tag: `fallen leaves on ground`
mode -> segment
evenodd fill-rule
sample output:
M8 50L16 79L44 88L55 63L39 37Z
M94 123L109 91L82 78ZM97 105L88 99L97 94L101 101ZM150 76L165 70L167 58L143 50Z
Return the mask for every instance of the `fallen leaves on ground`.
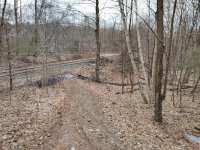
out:
M150 104L144 104L139 92L137 85L133 87L135 90L132 94L130 91L130 87L126 86L124 90L128 93L121 94L121 87L102 83L101 84L91 81L78 80L79 84L93 95L99 101L99 109L104 117L104 121L112 132L122 141L128 150L137 149L186 149L196 150L200 148L198 144L184 137L184 132L200 138L200 131L193 126L200 123L200 95L199 88L195 95L195 100L193 103L191 97L188 93L186 88L183 98L183 109L179 108L179 96L175 96L175 101L176 107L174 107L171 98L171 91L167 91L167 96L163 103L163 123L158 123L154 121L154 107ZM68 96L70 91L66 91L59 82L58 84L40 89L33 87L28 87L7 93L1 94L0 103L0 142L1 149L42 149L48 141L54 131L55 126L62 124L62 115L70 109L69 97ZM121 83L121 72L115 70L120 67L115 63L109 63L101 67L101 77L103 81L114 83ZM70 71L75 74L80 74L94 79L95 71L94 65L89 65L78 69ZM129 77L126 75L125 83L129 82ZM143 86L146 95L148 94L145 86Z

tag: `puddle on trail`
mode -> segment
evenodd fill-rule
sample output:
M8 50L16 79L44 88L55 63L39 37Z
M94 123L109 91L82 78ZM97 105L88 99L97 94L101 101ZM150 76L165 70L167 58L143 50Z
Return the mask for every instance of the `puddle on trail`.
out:
M64 74L66 78L76 78L77 80L78 77L69 73L65 73L67 74Z
M64 73L64 74L57 75L47 78L43 80L41 79L42 80L37 80L37 81L30 84L30 86L35 86L41 88L43 86L48 86L58 83L59 81L64 79L65 78L73 78L78 79L78 77L72 74L68 73Z
M30 86L32 86L40 88L47 86L49 86L53 85L57 83L65 78L72 78L84 80L91 80L91 79L85 76L79 75L77 75L77 76L70 73L62 73L64 74L55 75L50 77L43 80L41 79L31 83L27 85L27 84L20 86L13 86L13 90L15 90ZM130 84L126 84L114 83L106 82L102 82L100 83L105 84L117 86L130 86ZM6 89L0 89L0 93L5 93L10 91L9 88L4 88ZM139 83L133 83L135 84L133 85L138 85ZM144 85L145 85L145 83L141 83L139 84Z
M65 78L72 78L79 79L78 76L76 76L70 73L63 73L65 74L61 74L49 77L50 78L47 78L44 80L41 79L31 83L27 85L27 84L20 86L13 86L13 90L15 90L30 86L33 86L41 88L43 84L43 86L48 86L58 83L59 81L64 79ZM5 89L0 89L0 93L5 93L10 91L9 88L3 88ZM43 82L45 83L42 83Z

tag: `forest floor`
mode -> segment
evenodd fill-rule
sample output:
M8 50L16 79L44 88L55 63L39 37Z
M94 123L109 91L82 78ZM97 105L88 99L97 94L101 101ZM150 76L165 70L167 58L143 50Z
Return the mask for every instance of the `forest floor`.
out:
M16 90L9 93L2 93L0 97L0 149L17 149L34 150L38 149L79 150L92 150L96 149L109 150L125 149L129 150L136 149L153 149L195 150L200 149L200 145L190 140L183 135L187 133L200 138L200 130L195 129L194 126L200 123L200 88L198 87L195 97L195 101L193 102L190 94L188 94L191 89L187 89L183 91L183 109L179 108L179 96L175 95L175 108L171 100L171 91L167 91L167 96L163 103L163 123L158 123L154 121L154 109L152 105L144 104L139 92L137 85L134 86L134 92L130 94L130 87L126 85L124 94L121 93L121 86L93 82L92 80L82 80L71 78L67 78L54 85L42 88L32 87L28 87ZM121 73L117 71L118 66L117 59L103 64L101 68L101 77L103 82L117 83L121 83ZM95 74L94 71L95 66L92 64L69 71L75 75L78 74L93 79ZM146 87L144 86L145 94L147 94ZM127 82L128 76L125 81Z

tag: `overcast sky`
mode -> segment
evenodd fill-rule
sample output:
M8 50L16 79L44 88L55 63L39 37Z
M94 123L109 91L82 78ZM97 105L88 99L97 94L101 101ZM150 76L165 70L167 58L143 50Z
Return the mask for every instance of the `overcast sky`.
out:
M88 0L57 0L58 2L63 3L68 2L72 4L76 5L76 8L84 12L86 12L90 13L95 11L95 6L90 3L86 1ZM115 7L117 6L118 8L118 2L117 4L116 0L99 0L100 2L100 9L104 8L102 14L104 13L111 14L115 13L119 13L119 10ZM148 9L147 4L147 0L138 0L138 7L139 13L146 13ZM22 5L25 5L32 2L33 3L35 2L32 0L20 0L22 1ZM15 0L7 0L9 4L13 4L13 1ZM0 1L2 4L4 0L0 0Z
M102 10L101 13L101 17L106 17L107 19L111 19L107 16L111 16L111 17L115 14L119 14L119 11L118 2L115 1L117 0L100 0L100 10ZM88 3L87 0L85 0L85 3L80 3L80 4L76 6L76 8L84 12L88 12L89 13L93 12L94 14L95 10L95 6L91 4ZM148 11L147 0L138 0L138 10L140 15L145 15ZM72 4L75 3L77 4L80 1L78 0L67 0L70 1Z
M109 21L112 22L118 20L120 20L120 16L118 4L116 1L117 0L99 0L100 2L99 6L100 8L100 16L103 20L104 19L109 22ZM59 3L57 4L63 5L67 3L69 3L77 9L82 12L82 13L87 14L95 13L95 8L94 4L90 3L86 0L57 0L55 1ZM147 15L148 11L147 0L138 0L138 13L142 16L143 16ZM34 3L34 0L21 0L22 2L22 6L30 3ZM13 1L15 0L7 0L9 4L13 4ZM1 3L3 3L3 0L0 0ZM152 0L151 1L152 3ZM135 14L134 15L135 17Z

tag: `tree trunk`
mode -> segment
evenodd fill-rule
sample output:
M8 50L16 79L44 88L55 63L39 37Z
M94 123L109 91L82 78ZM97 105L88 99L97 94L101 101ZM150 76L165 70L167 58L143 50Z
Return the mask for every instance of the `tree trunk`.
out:
M118 1L120 9L121 16L123 21L124 29L125 33L126 41L128 52L131 62L132 65L134 70L134 74L136 75L138 83L139 83L140 92L145 104L149 103L148 102L146 98L143 90L141 85L139 77L138 72L134 58L130 43L129 33L128 32L127 25L124 12L124 7L123 9L122 2L119 0Z
M137 1L135 0L136 14L136 24L137 36L138 46L140 58L142 66L143 76L144 74L145 82L147 87L149 98L149 102L152 102L152 94L150 90L150 87L148 81L147 75L145 69L144 61L143 56L143 52L141 44L141 39L140 34L138 21L137 8Z
M35 0L35 28L33 37L33 41L35 45L36 47L38 43L38 13L37 0ZM36 49L35 54L36 56L37 51Z
M37 4L37 0L35 0L35 34L34 32L35 35L34 36L35 44L37 44L38 36L38 11L37 7L38 9Z
M20 0L20 26L22 23L22 0Z
M19 55L19 49L17 48L19 43L18 41L19 39L19 32L18 19L18 12L17 14L18 8L18 4L17 6L18 0L14 0L14 10L15 18L15 22L16 36L17 34L16 41L16 55Z
M150 36L150 30L148 27L147 32L147 36L146 34L147 40L147 52L148 58L147 63L150 64L151 64L150 57L150 42L149 38L150 40L149 34ZM149 68L148 71L148 84L150 85L151 93L152 93L151 85L150 80L151 82L151 68ZM148 23L150 26L151 16L151 10L149 9L148 12ZM150 7L151 3L150 4L150 0L147 0L147 3L148 7ZM153 99L153 94L152 96L152 101ZM149 102L152 103L152 102L153 101Z
M194 93L198 85L200 78L200 72L196 82L195 86L194 86L192 91L190 92L193 93Z
M95 21L96 25L95 33L96 41L96 69L95 67L96 75L96 82L101 82L100 79L100 44L99 29L99 0L96 0L96 23Z
M4 0L4 4L1 18L0 31L0 56L1 54L0 59L0 66L3 58L3 48L2 35L3 28L4 22L4 16L7 2L7 0Z
M183 70L183 66L182 65L181 69L178 82L176 90L177 91L177 95L178 95L178 91L180 90L178 90L181 83L182 74Z
M133 0L131 0L131 7L130 12L131 10L129 21L129 33L130 41L131 47L133 45L132 34L131 30L132 24L132 19L133 5ZM134 86L133 83L134 85L133 79L134 81L133 71L130 59L129 62L129 72L130 80L131 88L131 92L133 92L133 88Z
M189 82L189 79L192 69L188 69L190 70L188 71L185 78L183 82L185 84Z
M180 17L178 30L176 36L175 45L173 49L174 49L173 57L172 61L173 63L172 67L173 67L173 82L174 82L173 87L174 89L176 81L174 81L175 79L177 80L176 65L177 54L178 50L177 51L178 47L178 43L180 42L180 37L179 39L181 26L182 18L183 8L182 8L181 7L181 12ZM175 106L175 96L174 98L175 93L173 92L175 92L173 89L172 97L174 108ZM183 7L183 4L182 6ZM178 89L177 90L178 92Z
M182 89L186 75L189 69L187 67L184 74L182 81L181 79L181 75L180 78L180 82L181 80L180 85L180 90L179 88L180 96L180 103L179 107L181 108L181 113L182 111Z
M7 42L7 47L8 47L7 51L8 57L7 55L8 59L8 64L9 70L9 74L10 82L9 80L10 87L9 88L11 92L13 88L12 77L12 70L11 59L11 55L10 46L8 34L6 40Z
M151 89L153 94L152 98L153 98L154 101L155 99L155 79L156 69L155 70L156 66L157 50L157 43L158 41L156 37L154 43L153 57L152 64L152 68L151 83ZM156 29L157 31L157 28Z
M170 36L169 43L169 48L167 57L166 70L165 80L163 81L165 81L164 84L164 89L162 99L165 99L166 95L166 92L168 80L168 74L169 68L170 62L169 64L171 53L172 44L173 32L173 27L174 19L176 8L177 0L175 0L174 5L173 14L171 20Z
M156 66L156 70L155 87L155 120L159 122L162 122L162 92L161 87L162 89L161 83L162 85L163 66L163 55L164 51L163 40L164 39L163 34L164 27L163 24L163 16L164 12L163 5L163 0L157 0L157 17L156 15L157 23L157 37L159 41L157 43L157 51Z
M130 61L129 63L129 69L130 81L131 87L131 91L132 93L134 91L133 87L134 89L134 79L132 66Z
M44 9L42 8L45 8L46 4L46 1L44 0L41 1L41 5L39 9L38 8L38 0L35 0L35 28L33 38L32 40L37 48L38 44L40 44L39 27L38 29L39 23L39 21L41 16ZM37 54L37 50L36 48L35 55Z
M122 48L122 63L121 61L122 65L121 63L122 67L122 95L124 92L124 52L125 54L123 47Z
M194 85L193 89L194 89L196 81L196 69L195 71L194 76L193 87ZM195 94L194 96L195 91L194 93L193 90L189 93L191 94L192 92L192 102L194 102L194 98Z

